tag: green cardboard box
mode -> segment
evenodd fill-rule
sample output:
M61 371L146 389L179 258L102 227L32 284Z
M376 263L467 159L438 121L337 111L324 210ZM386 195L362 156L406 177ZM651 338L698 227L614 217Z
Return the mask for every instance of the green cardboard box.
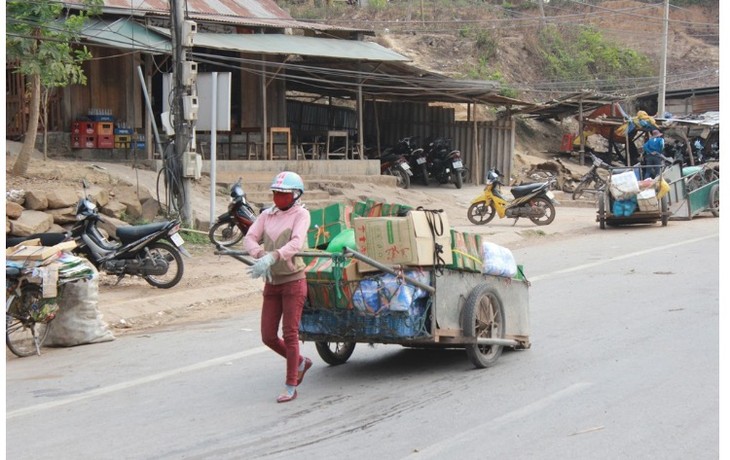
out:
M341 203L336 203L325 207L310 210L310 227L308 231L308 244L310 248L317 248L324 249L334 237L335 237L343 230L350 227L348 223L352 212L352 207Z

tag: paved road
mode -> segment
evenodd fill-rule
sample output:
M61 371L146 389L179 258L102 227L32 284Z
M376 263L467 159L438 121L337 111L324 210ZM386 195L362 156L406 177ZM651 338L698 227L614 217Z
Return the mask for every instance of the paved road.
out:
M109 343L46 351L41 357L7 361L6 437L8 458L99 459L231 458L474 459L615 458L712 459L719 458L719 228L717 219L705 218L677 224L615 229L565 239L557 238L513 251L530 278L531 350L506 352L494 368L475 371L462 350L415 350L392 346L358 346L352 358L343 366L327 367L309 342L302 349L316 361L294 402L282 405L273 402L283 379L283 361L260 345L257 331L258 315L250 311L227 321L208 322L159 332L128 335Z

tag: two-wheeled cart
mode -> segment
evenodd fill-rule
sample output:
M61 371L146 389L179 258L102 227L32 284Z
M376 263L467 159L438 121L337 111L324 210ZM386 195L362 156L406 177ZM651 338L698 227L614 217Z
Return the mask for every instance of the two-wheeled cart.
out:
M459 270L419 267L417 276L410 271L384 265L346 247L342 253L310 252L300 253L299 256L332 258L335 265L353 257L381 270L357 280L338 280L325 283L308 281L310 296L303 312L299 334L301 340L314 342L321 358L330 365L344 364L353 353L356 343L368 343L399 344L406 347L420 347L463 348L476 368L485 368L495 364L505 347L516 349L528 349L531 345L529 338L529 282L520 271L519 278L509 278ZM243 253L220 248L215 253L231 256L247 264L253 263ZM313 289L321 292L323 288L330 291L328 296L311 295Z
M652 166L637 165L629 167L610 168L607 185L598 195L597 204L598 208L596 219L600 228L604 229L608 226L617 226L631 224L652 224L660 221L662 226L666 226L671 215L668 196L664 195L659 198L659 189L663 176L663 167L660 174L656 176L654 190L655 197L643 198L631 212L619 212L623 210L616 202L625 200L617 200L615 196L615 187L612 187L612 181L616 181L617 174L628 173L642 177L646 177L646 170Z
M684 166L674 165L668 169L664 176L670 187L670 208L672 212L672 219L691 219L703 212L710 212L714 217L719 217L719 166L715 167L709 164L704 164L697 166Z

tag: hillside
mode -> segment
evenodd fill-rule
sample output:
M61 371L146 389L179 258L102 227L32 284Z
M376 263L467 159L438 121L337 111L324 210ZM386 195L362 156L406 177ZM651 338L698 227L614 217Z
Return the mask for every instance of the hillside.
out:
M472 79L476 73L502 83L503 87L516 91L515 98L538 102L550 100L590 86L591 82L571 81L549 81L539 57L536 32L540 25L540 13L534 1L493 2L468 0L455 2L392 0L381 6L374 0L369 0L370 7L361 7L333 1L327 8L318 0L296 0L296 4L281 2L295 18L325 21L330 24L373 29L377 35L367 38L411 58L413 65L454 78ZM627 77L624 88L612 92L628 96L658 91L662 46L664 8L662 2L647 3L633 0L614 0L587 2L553 0L545 3L546 23L563 32L590 25L603 36L606 42L625 50L625 54L637 52L648 57L651 75L647 82L642 78L635 84ZM667 89L672 90L719 86L719 2L706 1L692 6L670 6L667 57ZM577 131L577 121L567 120L553 123L518 122L515 169L512 174L519 175L550 156L544 153L557 150L563 133ZM478 107L480 118L491 119L495 115L491 107ZM466 117L466 108L456 106L457 117ZM593 75L596 81L603 75Z
M416 66L456 78L468 78L478 71L518 91L521 99L539 101L561 96L559 92L547 91L546 76L535 47L536 31L540 27L539 10L534 2L524 1L500 2L479 1L453 2L393 0L382 6L358 7L339 2L318 12L315 0L288 5L288 9L294 17L311 20L318 14L321 21L341 26L370 28L376 32L374 40L411 58ZM562 31L573 29L580 25L593 26L609 42L646 55L656 70L657 82L660 71L664 9L661 2L651 4L630 0L583 2L554 0L545 4L546 23ZM671 6L669 14L667 72L669 90L719 85L719 2L701 2L712 6ZM581 82L576 80L571 88L581 88Z

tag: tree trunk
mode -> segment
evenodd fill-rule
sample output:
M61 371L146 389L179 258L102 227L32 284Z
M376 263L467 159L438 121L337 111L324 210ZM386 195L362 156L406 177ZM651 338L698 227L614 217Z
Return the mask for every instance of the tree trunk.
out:
M12 173L17 176L21 176L26 174L30 163L31 154L35 149L35 144L37 135L39 115L41 86L40 81L40 75L35 74L31 76L31 92L30 109L28 125L23 145L13 166Z

